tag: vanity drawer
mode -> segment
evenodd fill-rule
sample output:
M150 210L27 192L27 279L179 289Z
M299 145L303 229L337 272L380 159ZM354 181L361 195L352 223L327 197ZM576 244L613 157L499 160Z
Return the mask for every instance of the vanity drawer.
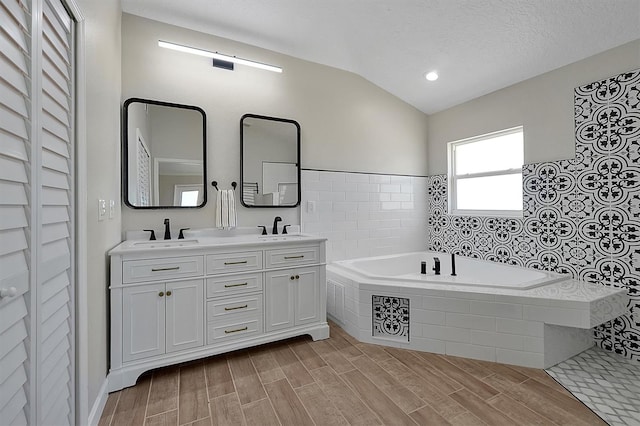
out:
M217 277L207 279L206 290L206 297L208 298L224 296L250 292L262 291L263 287L263 280L262 273L255 273L251 274L233 275L229 276Z
M309 246L305 247L293 247L285 249L267 250L266 253L266 268L289 267L299 265L304 265L308 264L319 263L320 254L320 250L319 246Z
M202 276L204 272L204 260L203 256L191 256L187 257L160 258L147 260L123 261L122 275L123 284L150 281L166 280L170 279Z
M241 318L234 318L229 321L208 323L207 332L207 344L214 344L225 341L238 339L258 335L263 333L263 325L262 314L258 315L248 315Z
M255 316L262 316L263 304L263 298L262 294L211 300L207 302L207 321L217 323L220 321L225 321L229 318L244 316L248 315Z
M248 251L250 252L227 253L211 255L207 255L206 260L206 268L207 274L225 273L229 272L244 271L258 270L262 269L262 251Z

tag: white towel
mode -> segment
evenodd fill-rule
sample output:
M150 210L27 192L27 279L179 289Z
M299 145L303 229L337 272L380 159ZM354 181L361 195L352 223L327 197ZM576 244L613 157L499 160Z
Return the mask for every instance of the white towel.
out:
M220 229L226 229L235 228L237 225L237 215L235 205L235 190L219 190L217 195L216 204L216 227Z

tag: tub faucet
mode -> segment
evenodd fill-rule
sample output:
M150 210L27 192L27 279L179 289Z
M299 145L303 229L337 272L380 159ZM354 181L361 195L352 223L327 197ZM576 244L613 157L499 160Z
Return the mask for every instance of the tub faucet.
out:
M432 269L435 273L435 275L440 275L440 260L436 257L434 257L434 266Z
M167 218L165 218L164 221L165 229L164 236L164 240L169 240L171 239L170 226L170 220Z
M277 235L278 233L278 222L282 221L282 219L280 216L276 216L274 219L273 227L272 232L273 235Z

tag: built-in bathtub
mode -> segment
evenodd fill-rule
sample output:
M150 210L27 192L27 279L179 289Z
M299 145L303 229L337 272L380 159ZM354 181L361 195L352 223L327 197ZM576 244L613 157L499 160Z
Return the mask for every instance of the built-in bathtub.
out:
M451 276L451 260L449 254L430 252L411 253L334 262L327 267L327 314L351 335L364 342L539 368L547 368L593 346L592 328L626 313L628 298L625 290L571 279L564 275L464 257L456 256L456 276ZM434 258L439 258L441 274L436 276L433 271ZM420 274L421 262L427 262L427 275Z

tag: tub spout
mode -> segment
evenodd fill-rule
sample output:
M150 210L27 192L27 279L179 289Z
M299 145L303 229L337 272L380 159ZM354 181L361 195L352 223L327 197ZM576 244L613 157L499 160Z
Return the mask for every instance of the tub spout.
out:
M451 253L451 267L452 273L451 271L451 276L456 276L456 270L455 257L455 253Z
M435 273L435 275L440 275L440 260L436 257L434 257L434 266L432 269Z

